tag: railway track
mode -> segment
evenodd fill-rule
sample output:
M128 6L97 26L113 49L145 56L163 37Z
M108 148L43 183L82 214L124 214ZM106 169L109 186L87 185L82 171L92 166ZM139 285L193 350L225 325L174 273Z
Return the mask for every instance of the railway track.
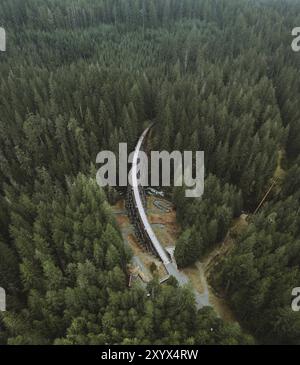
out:
M164 264L167 274L176 278L180 286L188 284L189 280L187 276L178 270L176 263L172 261L171 257L158 240L149 222L145 209L146 201L143 187L139 184L138 177L138 171L137 167L139 160L139 154L152 126L151 124L142 134L139 139L134 152L132 167L130 172L131 176L132 185L128 187L126 206L133 224L135 228L135 232L141 244L149 251L156 255ZM207 287L205 291L202 295L195 290L194 290L197 307L200 308L209 304L208 293Z

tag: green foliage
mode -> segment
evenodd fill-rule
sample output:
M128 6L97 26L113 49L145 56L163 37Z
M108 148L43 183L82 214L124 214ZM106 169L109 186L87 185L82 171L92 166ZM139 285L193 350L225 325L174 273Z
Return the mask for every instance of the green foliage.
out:
M295 186L294 173L298 170L298 166L293 166L289 172L280 195L267 205L253 221L239 239L232 253L221 262L220 266L216 269L215 282L217 286L227 288L227 294L234 308L247 327L252 330L255 335L265 343L294 344L300 344L300 316L298 312L291 312L291 291L300 280L300 242L299 238L300 230L299 206L300 200L299 185Z
M175 254L175 258L177 263L179 267L183 267L191 264L195 262L195 260L199 257L203 245L203 241L200 236L196 231L192 231L188 229L183 232L179 238L176 243Z
M242 200L241 193L235 188L228 184L221 185L220 179L213 175L209 175L205 181L205 190L202 199L189 199L184 197L184 189L178 187L174 193L174 200L177 210L177 218L183 227L191 227L183 232L176 244L175 256L177 262L180 267L186 266L193 263L212 248L217 243L224 239L230 226L232 218L241 215Z
M243 209L252 211L263 196L276 167L278 148L286 151L289 170L280 195L274 196L249 227L230 256L221 263L215 284L228 289L228 296L241 320L255 335L269 343L299 343L299 316L289 312L290 289L299 284L299 165L300 139L299 116L299 54L290 51L290 31L299 19L300 7L298 1L196 0L146 0L142 17L140 0L2 0L0 6L0 24L6 28L8 35L8 51L0 55L0 283L7 289L9 309L0 319L0 342L13 344L198 343L253 343L236 325L226 325L206 308L197 314L191 293L177 286L173 279L164 288L152 283L150 299L138 288L127 290L126 267L130 257L117 230L103 191L94 182L96 154L102 150L118 151L118 142L128 142L131 149L148 120L156 121L153 145L154 149L205 150L206 178L205 195L199 200L185 199L183 189L173 190L178 220L184 229L174 252L180 266L191 264L225 238L233 217L238 217ZM119 196L108 188L105 193L112 204Z

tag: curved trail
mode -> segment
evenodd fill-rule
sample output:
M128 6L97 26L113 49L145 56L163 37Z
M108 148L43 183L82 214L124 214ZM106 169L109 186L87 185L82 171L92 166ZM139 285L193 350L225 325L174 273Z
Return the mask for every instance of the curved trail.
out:
M138 181L138 172L137 167L139 160L139 154L144 141L148 134L148 133L153 126L149 126L143 133L140 137L136 146L133 157L132 168L130 172L132 180L132 192L134 203L134 205L142 227L144 236L145 236L163 263L167 272L169 276L173 275L181 286L189 283L188 277L183 273L178 270L176 263L172 261L169 255L159 241L156 236L150 224L143 205L140 190L140 185ZM198 309L209 305L209 295L207 285L204 291L205 292L201 294L194 289L195 298Z

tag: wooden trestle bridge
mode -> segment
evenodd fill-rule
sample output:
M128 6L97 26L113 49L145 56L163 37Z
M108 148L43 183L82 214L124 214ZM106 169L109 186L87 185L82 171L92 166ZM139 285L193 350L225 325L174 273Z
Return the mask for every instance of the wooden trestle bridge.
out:
M141 168L142 168L140 164L138 172L137 166L139 162L139 154L147 138L149 132L152 127L152 125L146 129L140 137L135 149L133 158L131 172L130 170L132 184L128 185L126 205L130 219L134 227L135 233L139 241L145 249L158 257L164 264L168 276L174 276L180 285L188 284L189 280L186 275L180 272L179 271L175 262L173 262L168 252L166 251L157 238L149 222L146 212L146 198L144 190L139 181L139 176ZM195 290L195 297L198 309L209 304L207 292L200 294Z

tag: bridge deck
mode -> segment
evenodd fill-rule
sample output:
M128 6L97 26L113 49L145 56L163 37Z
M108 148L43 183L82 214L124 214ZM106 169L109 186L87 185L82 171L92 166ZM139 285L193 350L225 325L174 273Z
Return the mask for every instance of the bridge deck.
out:
M187 276L179 271L175 263L171 259L165 250L160 243L155 234L148 220L144 207L140 193L139 184L137 176L137 168L139 156L140 151L143 143L148 133L152 126L149 126L143 133L139 139L135 149L132 164L132 168L130 172L132 181L132 187L134 203L134 208L136 209L147 237L148 237L155 251L163 263L168 274L175 277L181 286L186 284L190 281ZM209 305L208 293L207 290L202 294L199 294L194 288L195 300L198 308L202 308L204 306Z
M151 127L148 127L143 133L140 138L136 147L133 158L131 174L132 180L132 185L135 203L137 207L141 220L145 230L157 253L164 264L167 265L171 262L166 252L158 240L149 222L144 209L141 198L139 190L139 185L137 175L137 167L139 155L140 150L144 140Z

